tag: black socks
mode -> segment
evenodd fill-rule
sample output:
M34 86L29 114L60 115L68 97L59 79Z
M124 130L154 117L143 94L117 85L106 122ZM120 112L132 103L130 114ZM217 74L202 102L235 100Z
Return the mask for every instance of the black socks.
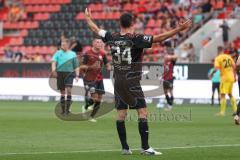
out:
M94 102L92 98L87 98L85 106L86 111L90 105L91 106L93 103L94 105Z
M66 108L66 113L69 114L70 112L70 108L72 101L72 96L71 95L67 95Z
M119 137L122 147L122 149L124 149L128 150L129 148L128 144L127 143L127 138L126 134L125 121L123 121L117 120L116 123L117 130Z
M165 97L167 101L167 102L169 105L173 105L174 97L173 96L169 97L168 95L165 95Z
M61 114L64 114L65 112L65 96L61 96L60 100L61 108L62 109Z
M240 100L237 107L237 111L236 113L239 117L240 115Z
M146 118L139 118L138 123L139 133L141 137L141 144L143 149L145 150L149 149L148 139L149 135L148 123ZM118 133L118 134L122 147L122 149L127 149L128 151L129 147L127 143L127 138L126 134L125 121L116 120L118 121L116 121L116 125Z
M101 102L95 102L93 109L93 110L90 116L91 116L93 119L99 109L100 107Z
M174 101L174 97L172 95L170 99L171 99L171 105L173 105Z
M148 125L148 123L146 118L139 118L138 123L139 132L141 137L142 147L144 150L150 149L149 148L148 139L149 133L148 128L149 130Z

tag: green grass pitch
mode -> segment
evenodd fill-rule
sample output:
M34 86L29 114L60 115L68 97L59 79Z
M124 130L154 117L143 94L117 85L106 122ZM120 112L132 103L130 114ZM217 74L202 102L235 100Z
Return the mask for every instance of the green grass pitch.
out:
M33 102L10 102L0 101L0 160L89 160L142 160L151 159L172 160L232 160L239 159L240 141L240 127L234 125L230 106L225 117L217 117L213 115L219 111L219 108L203 105L176 106L172 112L159 111L153 105L149 105L149 113L153 116L150 119L150 143L152 147L156 148L164 154L160 156L143 156L139 154L140 142L140 138L138 132L135 112L131 111L129 115L131 116L126 123L128 140L130 147L135 149L132 156L124 156L120 155L120 144L117 135L115 125L115 116L116 112L114 111L98 119L97 123L75 121L77 122L68 122L59 120L54 113L54 107L57 103ZM74 103L73 108L74 112L80 111L80 104ZM158 116L161 115L161 119L152 115ZM174 119L170 116L174 116Z

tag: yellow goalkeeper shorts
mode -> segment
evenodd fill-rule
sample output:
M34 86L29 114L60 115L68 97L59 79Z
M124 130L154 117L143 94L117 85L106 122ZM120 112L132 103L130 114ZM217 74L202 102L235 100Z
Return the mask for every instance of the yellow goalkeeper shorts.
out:
M223 94L232 94L232 90L234 82L221 82L220 85L220 93Z

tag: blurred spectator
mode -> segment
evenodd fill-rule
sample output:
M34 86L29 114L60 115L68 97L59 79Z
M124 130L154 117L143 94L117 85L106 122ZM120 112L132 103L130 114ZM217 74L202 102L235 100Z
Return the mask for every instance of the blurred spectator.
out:
M178 4L185 7L189 7L191 4L191 0L179 0Z
M194 16L193 23L196 24L201 22L203 18L203 15L201 14L201 10L199 7L198 10L197 8L194 14Z
M10 46L6 46L4 49L4 56L3 61L6 62L12 62L14 57L14 53Z
M11 22L15 22L19 21L19 20L24 18L24 10L23 6L22 6L18 3L14 2L16 3L13 3L9 4L8 20Z
M35 54L37 55L33 56L34 62L39 62L37 63L44 62L45 61L42 55L38 53Z
M142 20L143 19L137 18L136 17L136 22L134 28L135 29L135 33L142 34L144 31L144 24Z
M183 62L188 63L189 61L188 56L189 58L188 53L188 47L189 49L188 44L184 44L182 51L180 55L180 59L182 63Z
M24 57L23 53L21 51L17 51L14 56L14 62L22 62L22 61Z
M0 9L4 7L4 0L0 0Z
M189 62L195 62L196 58L195 51L195 49L192 43L190 43L188 47L188 54Z
M45 56L43 57L45 62L51 62L52 55L50 54L45 54L47 55L43 55Z
M30 56L26 55L24 55L21 60L22 63L28 63L32 62L32 58L31 60Z
M121 7L120 2L119 4L119 0L102 0L102 1L104 4L104 11L108 12L115 11L119 11Z
M220 25L220 28L222 28L222 37L224 44L224 46L227 46L229 39L229 32L230 28L225 20L224 20L222 25Z
M236 18L240 19L240 4L237 4L235 8L234 9L234 14Z
M204 0L204 1L201 7L202 11L202 13L207 13L211 12L213 8L210 0Z
M213 38L209 37L207 38L202 41L202 45L203 47L207 45L212 39Z

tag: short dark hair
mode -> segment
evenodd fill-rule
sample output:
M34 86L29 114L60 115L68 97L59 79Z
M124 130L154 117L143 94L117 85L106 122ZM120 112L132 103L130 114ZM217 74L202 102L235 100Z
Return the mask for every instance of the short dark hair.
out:
M221 46L218 46L217 51L218 49L218 53L225 51L223 50L225 49Z
M128 28L132 25L133 21L133 15L130 13L123 13L120 17L120 23L121 27L126 28Z

